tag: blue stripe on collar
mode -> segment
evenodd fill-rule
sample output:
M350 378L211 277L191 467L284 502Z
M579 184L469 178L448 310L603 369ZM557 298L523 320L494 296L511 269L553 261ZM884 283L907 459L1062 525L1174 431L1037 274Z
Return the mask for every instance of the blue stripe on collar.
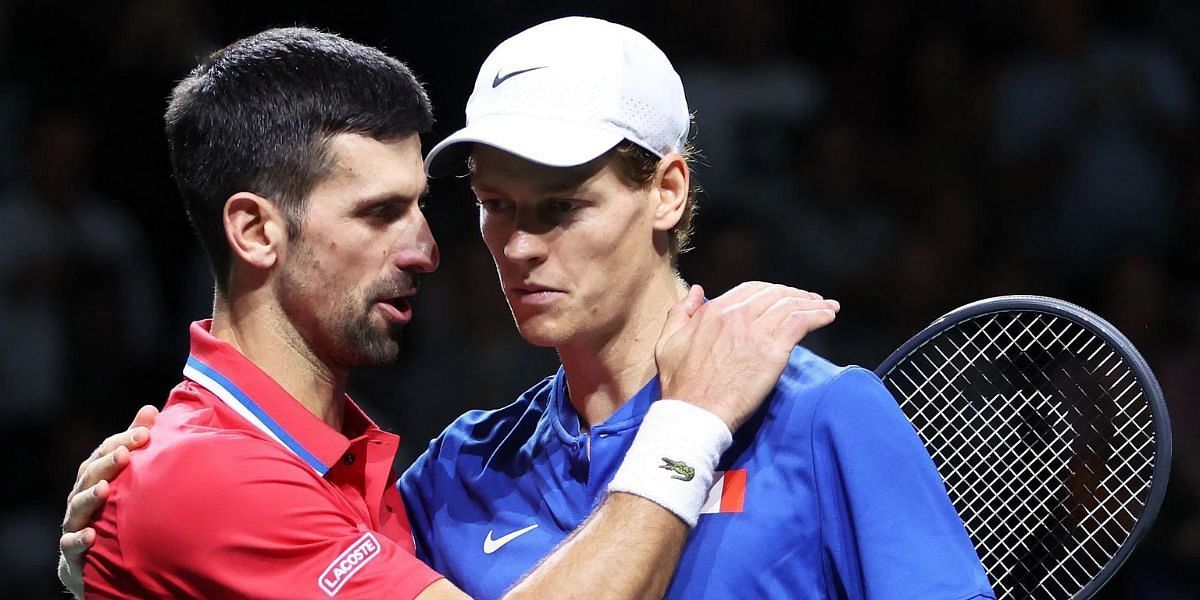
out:
M244 417L253 416L247 420L276 440L304 461L320 475L324 476L330 468L319 460L305 448L246 394L231 381L216 370L202 362L193 356L189 356L184 371L185 375L215 395Z

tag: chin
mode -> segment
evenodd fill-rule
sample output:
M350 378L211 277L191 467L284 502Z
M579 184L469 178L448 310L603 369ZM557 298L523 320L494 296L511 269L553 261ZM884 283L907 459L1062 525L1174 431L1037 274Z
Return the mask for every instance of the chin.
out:
M544 315L522 317L514 314L514 320L518 330L523 339L529 343L541 347L556 347L564 344L568 337L556 321Z
M352 368L366 368L390 365L396 363L399 357L399 343L390 340L386 343L374 344L368 348L355 348L345 366Z
M378 329L364 323L365 327L348 330L342 352L344 366L351 368L363 368L381 366L393 364L398 360L403 327L399 325L387 325Z

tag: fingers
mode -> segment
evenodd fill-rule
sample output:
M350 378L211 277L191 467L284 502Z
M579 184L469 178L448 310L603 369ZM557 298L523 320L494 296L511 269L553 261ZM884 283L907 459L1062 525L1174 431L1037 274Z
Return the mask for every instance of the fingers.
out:
M68 496L67 510L62 525L63 533L59 541L61 555L59 570L59 578L76 597L82 597L82 555L95 543L96 531L87 525L92 521L97 510L107 501L110 491L109 481L118 475L129 463L131 450L144 446L149 440L149 428L159 415L157 408L148 405L140 408L126 431L108 437L78 467L76 484Z
M688 316L692 316L704 303L704 290L702 286L698 285L692 285L689 289L688 294L684 300L684 305Z
M101 480L95 484L84 488L77 492L73 492L68 498L68 504L62 525L62 530L68 533L82 530L93 520L95 513L107 500L110 490L110 486L107 480Z
M144 426L136 426L128 430L108 437L100 445L95 452L99 456L104 456L113 453L120 448L131 450L141 447L149 438L149 428Z
M71 563L69 568L71 572L77 572L76 566L81 566L76 563L85 552L91 548L95 541L96 532L93 528L88 527L79 531L64 533L60 538L59 544L62 555Z
M149 430L147 426L139 425L131 425L131 429L107 437L80 466L76 477L82 478L90 466L96 461L113 454L119 449L133 450L142 447L149 439ZM144 412L140 410L139 417ZM91 485L94 480L86 485Z
M70 593L76 598L83 598L84 584L82 575L83 567L83 554L95 543L96 535L94 529L88 528L78 532L67 533L60 537L60 555L58 567L58 576L60 580Z
M785 366L793 346L807 333L831 323L840 309L838 301L824 299L818 294L781 285L751 282L740 285L697 309L690 318L685 317L683 303L673 309L655 354L664 395L684 399L717 415L734 429L767 395ZM670 327L674 328L678 335L667 335Z
M818 309L793 311L788 314L777 328L775 338L781 341L786 340L790 347L797 344L808 334L830 324L836 319L837 309L831 308Z
M111 453L118 447L123 446L130 450L138 448L145 444L149 438L149 428L157 418L159 412L157 408L151 405L144 405L138 411L126 431L107 437L80 465L77 471L77 479L82 477L87 467L95 460Z
M150 427L156 419L159 413L158 409L152 405L143 405L137 412L128 429L131 430L137 427Z
M723 306L715 301L709 303L716 309L729 314L736 313L752 321L757 321L781 302L800 302L804 303L821 302L825 300L818 294L782 285L751 282L747 284L743 284L732 290L716 300L731 300L737 298L742 299L731 304L727 303ZM777 319L781 321L784 315L778 315ZM774 321L768 330L773 330Z
M773 290L787 293L810 299L818 300L823 298L819 294L783 285L757 281L753 281L740 284L713 300L719 300L723 303L734 304L745 300L756 294L765 290Z
M788 345L794 345L806 334L831 323L840 309L840 303L831 299L811 299L806 296L785 295L769 307L759 318L760 324L772 333L773 339L788 340Z
M109 436L79 466L74 487L68 495L68 504L62 527L66 534L81 530L92 520L94 512L106 501L109 487L107 482L116 477L129 463L131 450L144 446L149 439L149 426L157 419L158 411L152 406L143 406L137 413L126 431Z
M82 571L83 555L92 547L96 540L96 532L93 528L84 526L89 522L95 510L107 497L109 488L107 482L102 483L74 496L69 504L68 513L63 526L64 532L60 538L59 545L61 554L59 564L58 573L60 580L77 598L81 598L83 590Z
M83 471L77 480L73 494L86 489L93 487L103 481L110 481L120 474L128 464L130 459L130 451L123 446L119 446L112 452L87 463Z
M681 328L687 324L691 318L703 304L703 288L698 285L694 285L689 288L687 295L670 309L661 334L659 338L659 343L669 338Z
M762 282L752 281L742 283L738 285L717 297L711 300L709 304L716 308L722 308L729 306L736 305L745 301L764 290L776 286Z

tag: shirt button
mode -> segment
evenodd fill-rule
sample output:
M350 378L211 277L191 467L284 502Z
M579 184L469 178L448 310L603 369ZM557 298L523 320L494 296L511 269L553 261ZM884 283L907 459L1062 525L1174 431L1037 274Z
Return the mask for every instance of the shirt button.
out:
M344 455L342 459L342 463L347 466L351 465L355 462L356 458L353 453L348 452Z

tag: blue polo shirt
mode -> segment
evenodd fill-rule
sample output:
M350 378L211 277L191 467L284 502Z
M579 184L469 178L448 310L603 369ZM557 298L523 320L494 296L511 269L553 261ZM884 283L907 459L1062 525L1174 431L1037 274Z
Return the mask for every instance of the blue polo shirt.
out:
M737 433L719 468L723 473L685 547L667 598L908 598L958 600L995 597L977 557L928 454L888 391L869 370L838 367L802 348L796 348L769 401ZM661 395L656 377L604 422L584 431L568 397L562 368L508 406L494 411L471 411L452 423L402 477L399 486L409 511L420 557L475 598L497 598L574 530L603 498L607 486L628 449L651 402Z

